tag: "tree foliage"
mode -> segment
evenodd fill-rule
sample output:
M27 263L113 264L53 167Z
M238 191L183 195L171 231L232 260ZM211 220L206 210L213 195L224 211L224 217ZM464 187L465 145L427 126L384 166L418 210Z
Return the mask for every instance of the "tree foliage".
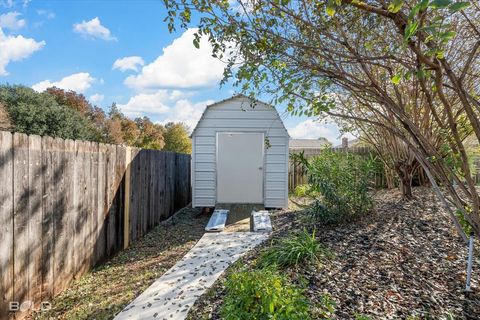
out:
M213 1L165 0L168 11L167 20L172 30L178 21L183 28L191 24L191 10L200 11L198 36L207 36L213 45L213 55L229 61L225 73L226 79L234 76L235 82L243 91L251 94L266 93L272 96L272 103L284 103L293 115L317 116L328 115L345 119L352 119L385 129L405 143L429 177L434 187L439 182L445 189L446 193L437 193L441 199L450 201L466 221L480 234L480 200L468 164L468 159L463 143L463 138L472 132L480 141L480 93L479 89L480 7L477 1L429 0L269 0ZM337 112L335 95L350 99L366 110L363 114ZM435 130L427 133L422 126L423 121L415 121L418 108L426 121L433 121ZM459 228L458 221L446 205L455 224ZM412 91L399 89L403 85L416 90Z
M191 141L189 137L188 128L185 124L181 123L176 123L170 122L165 125L165 130L164 135L165 143L164 150L173 151L183 153L190 154L192 150L192 146Z
M16 131L28 134L47 135L69 139L73 139L94 140L97 134L93 124L78 111L58 104L54 97L47 93L37 93L32 89L21 86L8 86L4 85L0 87L0 102L4 104Z
M124 115L114 102L107 113L101 108L93 105L81 94L53 87L42 93L37 92L30 88L22 86L1 85L0 90L0 101L5 107L7 116L12 123L12 130L28 134L46 135L68 139L77 139L132 146L140 148L162 150L165 145L165 138L170 142L166 150L185 153L191 153L191 145L188 136L188 129L181 123L170 123L165 127L160 124L153 123L148 117L137 118L133 120Z

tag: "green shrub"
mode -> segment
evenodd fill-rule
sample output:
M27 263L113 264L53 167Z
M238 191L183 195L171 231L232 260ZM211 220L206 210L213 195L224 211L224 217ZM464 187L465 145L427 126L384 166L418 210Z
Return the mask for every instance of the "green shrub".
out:
M252 271L243 271L231 274L228 278L226 284L227 293L220 311L223 318L227 320L252 319L299 320L306 320L311 319L309 302L305 297L302 289L298 288L287 281L286 277L271 269L266 268Z
M293 192L293 195L297 197L310 197L318 195L313 189L312 191L312 186L309 184L304 184L296 186Z
M326 149L321 154L308 160L301 155L296 157L296 161L301 161L307 169L311 185L313 191L317 191L321 196L318 202L313 205L310 211L317 220L323 223L335 223L352 220L354 218L370 211L373 205L373 201L369 192L372 186L374 173L379 169L378 160L372 157L367 157L355 154L342 152L336 152Z
M315 231L310 235L305 229L301 233L292 235L282 240L277 244L266 250L259 259L259 267L277 266L282 268L297 265L301 263L318 263L320 255L331 255L328 251L319 244L315 237Z

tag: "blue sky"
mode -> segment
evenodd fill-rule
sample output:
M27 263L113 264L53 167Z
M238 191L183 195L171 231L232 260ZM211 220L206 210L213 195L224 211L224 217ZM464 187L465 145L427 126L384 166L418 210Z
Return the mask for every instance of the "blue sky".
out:
M229 85L220 88L219 83L222 76L223 64L210 56L210 48L206 40L202 40L199 51L192 44L194 29L180 30L173 34L169 33L164 19L166 15L162 2L154 0L145 1L94 1L0 0L0 83L22 84L41 91L52 85L84 94L91 102L106 109L114 102L130 117L146 115L156 122L181 121L193 127L207 104L229 97L235 90ZM335 124L323 124L311 119L286 116L282 106L278 106L291 136L297 138L317 138L322 136L337 144L339 140L339 134Z

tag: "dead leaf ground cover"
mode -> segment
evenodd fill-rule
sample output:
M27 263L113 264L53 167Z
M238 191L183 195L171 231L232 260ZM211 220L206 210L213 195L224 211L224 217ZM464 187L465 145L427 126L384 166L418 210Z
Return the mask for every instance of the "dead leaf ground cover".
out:
M71 286L52 301L53 310L46 313L31 315L36 319L111 319L119 312L132 300L142 292L186 254L204 234L204 229L209 216L198 216L198 209L186 208L180 211L169 221L156 227L143 238L133 244L126 250L120 252L109 261L101 265L74 282Z
M463 292L466 270L466 248L451 226L448 216L444 213L431 190L417 187L414 200L402 201L397 191L381 191L376 194L376 206L372 213L353 223L327 227L320 225L315 226L318 240L334 253L334 257L323 261L322 267L302 266L286 270L292 282L304 287L306 295L313 305L318 303L323 295L329 294L336 304L332 319L480 319L480 301L479 280L480 254L477 249L474 263L473 292L467 295ZM255 262L263 248L257 248L229 269L206 294L199 299L189 314L189 319L220 319L219 312L225 292L225 276L241 269L255 268ZM283 238L291 231L313 226L305 218L306 210L299 210L297 205L297 209L273 214L274 238ZM305 201L295 201L302 206Z

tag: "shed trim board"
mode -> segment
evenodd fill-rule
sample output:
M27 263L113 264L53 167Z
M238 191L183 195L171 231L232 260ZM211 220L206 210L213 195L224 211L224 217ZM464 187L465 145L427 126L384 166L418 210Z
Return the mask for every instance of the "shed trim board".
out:
M264 206L270 208L284 208L288 206L288 181L289 135L276 109L272 106L257 100L254 108L250 107L251 99L243 95L238 95L213 104L206 107L192 134L192 168L191 172L192 190L192 207L213 207L217 204L218 189L218 135L222 133L263 133L263 176L261 189L263 193L262 197ZM260 152L258 144L255 152ZM265 142L268 138L268 147ZM259 158L252 157L254 161Z

